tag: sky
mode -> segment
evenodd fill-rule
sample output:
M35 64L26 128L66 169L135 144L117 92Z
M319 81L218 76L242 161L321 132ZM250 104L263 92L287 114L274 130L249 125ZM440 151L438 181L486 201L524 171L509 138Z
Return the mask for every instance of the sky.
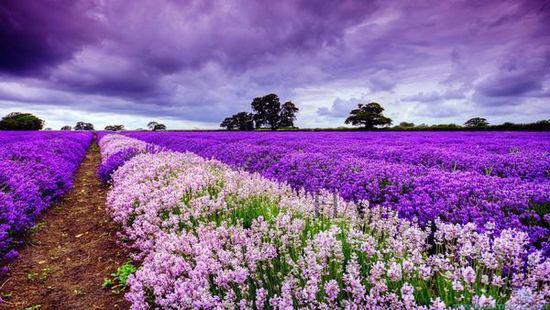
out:
M110 124L123 124L128 128L143 128L151 120L159 121L174 129L217 128L223 118L240 111L249 111L252 98L271 93L277 93L283 102L291 100L300 108L295 125L310 128L343 126L349 111L359 103L379 102L396 124L403 121L428 124L447 123L461 124L471 117L480 116L495 124L509 121L521 123L550 118L550 1L525 1L487 0L471 1L265 0L203 0L197 1L159 0L1 0L0 5L0 115L15 111L34 113L46 120L46 126L55 129L81 121L92 122L98 129Z

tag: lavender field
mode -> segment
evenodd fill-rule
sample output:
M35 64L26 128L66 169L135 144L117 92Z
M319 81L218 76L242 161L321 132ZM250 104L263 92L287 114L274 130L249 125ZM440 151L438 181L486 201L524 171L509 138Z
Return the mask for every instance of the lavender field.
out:
M381 0L0 0L0 310L77 309L185 310L190 309L289 310L293 309L400 310L479 309L550 310L550 0L385 1Z
M402 308L437 309L462 306L480 308L538 309L548 303L548 279L550 272L548 259L550 136L546 133L324 133L290 132L271 133L169 132L127 132L123 135L99 133L103 160L97 175L112 187L106 202L114 220L122 226L124 239L140 266L128 280L129 292L125 295L135 309L160 308L210 308L239 306L243 308Z
M550 133L544 132L149 132L128 131L117 134L102 132L0 132L0 266L4 277L9 273L29 233L47 209L61 201L71 188L76 171L88 151L101 157L101 163L92 170L108 193L97 201L104 204L110 220L118 225L117 237L132 259L112 274L116 280L104 279L103 286L125 296L131 309L176 309L203 308L284 309L301 308L324 309L438 309L468 307L483 309L542 309L549 304L550 252ZM89 231L72 237L79 249L79 239ZM101 289L96 279L89 278L92 286ZM92 294L91 299L104 298L101 292ZM96 224L97 236L106 235Z

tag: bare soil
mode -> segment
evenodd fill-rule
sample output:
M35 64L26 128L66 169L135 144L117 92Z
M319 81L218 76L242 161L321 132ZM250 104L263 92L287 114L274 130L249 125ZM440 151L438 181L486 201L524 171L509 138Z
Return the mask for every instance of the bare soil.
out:
M116 234L119 228L114 224L106 210L106 200L107 190L96 177L95 172L100 162L100 156L97 145L93 143L75 177L74 186L60 204L47 212L40 223L34 228L25 245L20 251L20 256L10 267L10 275L0 283L0 292L6 302L0 305L0 309L21 309L35 307L31 309L128 309L129 305L124 299L122 294L116 294L107 289L102 288L103 278L108 278L118 267L128 260L129 254L125 248L117 243Z

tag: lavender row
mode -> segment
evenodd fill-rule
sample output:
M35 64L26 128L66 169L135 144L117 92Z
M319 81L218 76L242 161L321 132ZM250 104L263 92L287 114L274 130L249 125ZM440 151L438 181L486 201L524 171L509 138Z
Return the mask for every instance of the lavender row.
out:
M511 229L495 234L493 222L485 223L485 232L478 233L474 224L459 225L436 222L433 231L397 217L395 212L387 208L376 206L358 213L359 206L321 190L318 200L303 191L297 192L284 183L273 182L258 175L234 170L217 160L207 160L190 153L161 152L138 154L121 165L112 175L112 187L108 197L108 207L117 223L122 224L125 243L133 248L141 265L126 283L131 287L126 296L134 309L180 309L201 308L282 309L301 308L324 309L417 309L478 308L537 309L548 303L549 261L538 251L528 254L528 234ZM143 150L143 144L118 135L105 137L101 144L104 149L104 162L130 146Z
M128 160L141 153L155 153L161 151L162 148L136 139L130 139L124 136L116 134L108 134L104 132L100 132L98 135L99 145L102 158L102 161L97 170L96 175L103 183L107 184L111 182L112 174Z
M550 134L546 133L376 133L302 133L202 133L131 133L130 135L150 142L168 146L178 151L207 149L216 145L236 144L240 146L252 146L278 148L278 151L320 153L337 157L358 158L432 167L451 172L456 171L476 172L485 175L504 177L517 177L527 180L548 180L550 176Z
M40 215L53 204L59 201L62 196L71 188L74 174L84 157L92 139L92 133L31 132L0 132L0 266L1 270L0 276L7 271L7 264L18 256L16 249L22 235L26 229L33 226Z
M128 133L130 136L177 151L190 151L207 158L215 158L234 167L260 173L264 176L277 181L286 182L296 189L301 188L314 192L324 189L338 192L344 199L354 201L367 200L374 204L394 208L403 218L418 219L422 226L438 218L446 222L463 224L474 223L481 227L488 221L495 222L497 231L509 228L515 228L528 233L533 247L545 249L545 255L550 255L548 206L550 202L550 181L548 177L548 135L539 133L521 133L510 136L498 133L477 135L456 133L433 134L424 135L385 133L365 134L364 140L356 133L145 133ZM445 150L450 158L455 158L458 163L464 159L464 153L474 160L479 149L488 156L510 158L509 164L518 158L520 162L530 162L524 168L531 172L523 174L537 177L530 178L490 176L476 171L447 170L435 165L416 163L408 155L418 153L427 158L423 162L436 162L439 155L434 149ZM521 175L522 166L518 164L513 170L515 175ZM377 156L369 155L369 150L381 149ZM462 151L455 149L463 143ZM369 143L378 143L373 148ZM503 154L507 148L509 155ZM534 153L539 157L530 157Z

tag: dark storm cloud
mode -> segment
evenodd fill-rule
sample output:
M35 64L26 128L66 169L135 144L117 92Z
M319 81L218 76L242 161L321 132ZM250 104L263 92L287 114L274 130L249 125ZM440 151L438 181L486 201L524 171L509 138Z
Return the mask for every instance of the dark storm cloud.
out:
M0 3L0 95L5 101L0 108L7 109L5 102L42 104L86 111L149 116L165 116L185 120L216 122L228 114L248 109L251 98L270 92L311 107L303 110L298 122L315 123L317 117L336 122L347 115L360 98L377 98L394 118L454 117L463 119L462 113L493 113L485 108L511 104L526 105L533 115L550 113L543 103L549 95L548 55L550 50L549 1L377 1L351 0L337 1L295 0L268 1L236 0L173 1L167 0L41 0L7 0Z
M0 70L18 74L36 74L45 66L52 66L71 58L73 54L84 44L93 42L97 37L93 36L98 24L89 14L93 9L93 3L89 1L35 1L5 0L0 3L0 43Z
M265 62L271 57L289 52L302 52L337 43L346 28L363 20L376 6L369 1L235 1L231 2L221 1L57 1L53 0L37 1L11 1L1 4L2 26L0 33L3 42L1 50L0 69L10 72L30 74L47 66L54 66L66 60L65 70L75 70L79 74L54 73L56 83L73 90L106 94L147 94L164 75L176 73L182 70L196 70L208 62L216 62L237 73ZM118 72L86 68L79 61L87 62L91 65L104 66L117 62L114 67Z

